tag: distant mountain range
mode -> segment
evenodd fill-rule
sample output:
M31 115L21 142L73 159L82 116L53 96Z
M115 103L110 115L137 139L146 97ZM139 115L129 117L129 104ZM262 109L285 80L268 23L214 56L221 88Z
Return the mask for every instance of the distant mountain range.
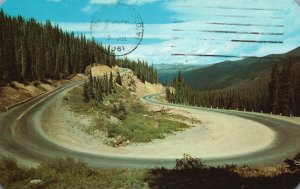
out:
M273 66L276 62L280 66L285 62L289 61L290 56L297 64L297 68L300 72L300 62L299 57L296 61L295 57L300 55L300 47L289 52L282 54L275 54L262 57L244 58L246 59L235 61L227 61L211 65L206 66L188 65L156 65L161 82L167 81L173 78L173 76L177 74L180 69L185 79L195 90L203 91L201 90L209 90L222 89L241 86L252 83L258 80L269 80Z
M174 76L177 76L179 70L182 72L186 72L202 68L209 66L207 65L200 65L182 64L166 64L162 63L164 64L156 64L152 66L157 70L157 72L159 77L159 81L162 83L168 83L168 82L173 80Z

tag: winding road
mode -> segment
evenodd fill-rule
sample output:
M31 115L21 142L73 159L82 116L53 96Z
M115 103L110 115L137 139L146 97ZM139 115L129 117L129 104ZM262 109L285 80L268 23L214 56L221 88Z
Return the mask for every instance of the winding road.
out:
M82 160L92 167L119 168L148 168L161 166L170 167L175 166L175 159L134 158L114 157L80 152L62 147L52 142L44 136L39 124L41 113L53 102L59 98L67 91L81 84L84 81L76 81L64 85L50 92L44 94L12 109L0 115L0 155L12 157L16 158L21 164L31 166L37 165L39 162L56 157L73 157ZM188 106L171 104L157 100L156 97L161 94L154 94L142 98L149 103L159 104L164 106L183 107L193 109L199 111L211 111L217 113L226 114L240 117L258 122L272 129L276 134L276 138L272 146L256 152L239 156L235 156L223 158L216 158L204 159L205 163L211 165L236 164L240 165L244 164L265 165L272 165L283 162L286 158L290 158L300 152L300 123L289 121L289 118L283 119L281 117L255 113L201 108Z

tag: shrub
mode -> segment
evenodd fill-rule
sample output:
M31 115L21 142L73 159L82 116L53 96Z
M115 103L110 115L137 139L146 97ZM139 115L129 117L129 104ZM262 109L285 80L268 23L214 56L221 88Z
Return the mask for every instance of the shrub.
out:
M194 158L187 154L184 154L184 157L182 159L178 159L176 160L176 164L175 169L181 170L188 169L205 169L209 168L201 161L202 160L198 158Z
M121 111L117 113L116 116L118 119L124 121L126 118L126 113L125 113L122 111Z
M0 183L3 184L5 185L3 186L9 185L9 183L17 182L21 181L25 179L29 176L29 172L27 173L25 169L22 168L18 165L16 160L12 158L2 158L0 162Z
M300 153L298 154L292 159L286 159L284 162L288 167L290 171L295 172L300 172Z

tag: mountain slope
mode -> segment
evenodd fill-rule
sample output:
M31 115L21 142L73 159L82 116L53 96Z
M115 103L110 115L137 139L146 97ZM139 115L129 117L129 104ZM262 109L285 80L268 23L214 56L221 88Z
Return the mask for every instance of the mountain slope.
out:
M182 72L185 72L201 68L207 67L207 65L199 65L181 64L156 64L152 66L157 70L157 73L159 77L159 81L162 83L168 83L168 82L173 80L173 78L177 75L179 70Z
M285 62L289 61L289 58L292 57L292 60L296 62L299 67L299 60L294 59L295 56L300 56L300 47L299 47L289 52L284 54L269 55L264 57L258 58L247 58L242 60L236 61L227 61L215 64L211 66L207 67L184 72L183 73L185 79L194 89L199 90L206 90L221 89L239 86L244 85L250 82L263 79L264 80L270 78L270 74L273 66L276 62L280 66Z

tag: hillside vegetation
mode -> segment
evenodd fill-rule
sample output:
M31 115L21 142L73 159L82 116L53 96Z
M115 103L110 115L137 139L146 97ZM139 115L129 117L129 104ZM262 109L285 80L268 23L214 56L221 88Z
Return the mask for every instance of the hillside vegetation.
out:
M58 25L53 25L49 20L44 23L39 23L33 19L25 20L21 16L13 17L6 15L0 8L0 42L1 46L0 51L0 111L4 111L8 108L6 107L31 98L45 91L43 86L53 87L63 79L68 79L79 73L85 73L86 68L97 63L111 68L119 66L131 69L142 82L157 83L158 79L156 71L144 61L132 61L126 58L121 59L117 59L112 52L91 40L86 39L84 35L76 35L73 33L69 33L61 30Z
M144 83L135 76L130 71L121 76L119 72L115 75L111 73L96 77L91 77L83 86L76 88L69 92L65 99L66 104L70 109L76 113L87 116L93 120L91 126L83 130L92 136L96 130L97 131L103 133L106 144L117 147L127 145L130 143L141 142L149 142L155 139L163 139L166 135L178 131L182 131L190 126L182 122L182 120L189 120L189 118L179 118L165 112L159 112L149 111L140 100L140 90L142 89L146 92L151 92L153 88L157 88L156 84ZM158 92L162 91L162 85L160 89Z
M174 103L182 103L197 106L243 110L260 112L264 112L276 114L291 115L295 115L300 116L300 71L300 63L291 59L286 63L281 64L281 68L275 64L274 65L268 80L259 80L245 84L241 86L236 86L232 88L220 90L214 90L199 92L194 90L189 86L180 72L170 85L176 90L166 89L166 96L168 101Z
M295 162L299 161L300 156L299 154L293 159L289 159L285 161L286 166L275 168L258 168L246 166L238 167L234 165L227 165L220 167L210 167L206 165L199 159L185 155L183 159L177 159L175 168L171 169L161 168L133 170L135 169L93 169L88 167L86 163L69 158L61 159L54 159L43 162L35 168L20 167L15 160L10 158L4 158L0 159L0 182L2 186L8 189L30 188L34 189L43 188L51 188L55 189L74 188L74 189L85 188L101 189L112 188L144 189L151 188L155 189L162 188L178 189L186 188L225 189L239 189L243 188L248 189L294 189L299 182L300 168Z
M69 33L61 30L58 25L52 25L50 21L43 23L38 23L32 18L28 20L24 20L21 16L13 17L7 15L0 9L0 42L1 46L0 51L0 91L2 86L12 81L18 81L24 83L36 80L43 81L47 79L63 79L73 74L80 73L84 73L87 66L97 63L111 67L116 65L132 69L137 76L143 81L148 81L152 83L156 83L158 79L155 71L143 61L131 61L126 58L122 59L117 59L112 52L94 41L86 39L84 35L76 36L73 32Z
M242 60L236 61L227 61L215 64L207 67L196 69L189 71L182 71L182 75L183 75L187 83L194 89L199 91L212 90L217 90L221 89L238 87L249 84L258 82L262 82L265 80L269 81L270 79L272 68L276 64L281 68L283 64L289 62L290 56L297 67L299 67L300 62L299 58L295 59L300 55L300 47L284 54L273 55L269 55L265 57L257 58L247 58Z

